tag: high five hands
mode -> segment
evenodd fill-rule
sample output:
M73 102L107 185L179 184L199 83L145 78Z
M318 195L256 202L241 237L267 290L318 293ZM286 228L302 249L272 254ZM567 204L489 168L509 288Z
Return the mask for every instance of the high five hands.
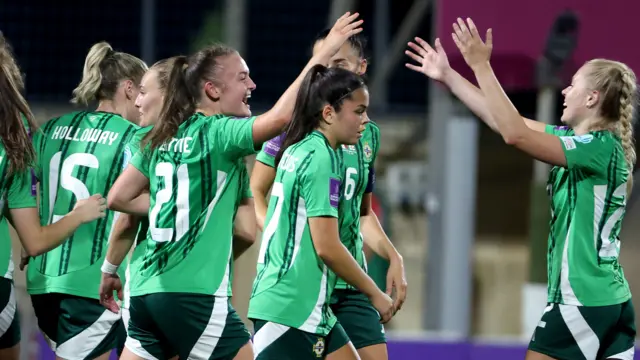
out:
M452 38L466 62L473 69L489 62L492 50L492 30L488 28L484 42L480 36L474 22L468 17L466 23L459 17L453 25L453 29ZM435 40L434 47L432 47L423 39L416 37L414 42L408 42L409 49L404 53L420 65L408 63L404 65L412 70L423 74L434 80L440 81L444 81L450 69L448 58L439 38Z

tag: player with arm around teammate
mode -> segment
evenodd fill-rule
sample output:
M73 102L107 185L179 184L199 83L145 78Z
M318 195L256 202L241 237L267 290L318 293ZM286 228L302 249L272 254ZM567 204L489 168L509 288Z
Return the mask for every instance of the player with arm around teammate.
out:
M0 307L0 359L17 360L20 356L20 336L19 317L13 278L12 246L8 223L13 225L26 252L32 256L38 255L60 244L81 225L105 216L105 200L98 194L77 203L75 207L55 224L48 226L41 226L31 169L37 158L28 132L36 130L33 115L21 93L23 89L23 83L18 66L4 37L0 34L0 107L0 118L2 122L0 126L0 195L3 200L3 208L7 208L0 216Z
M454 41L474 73L479 84L482 101L484 110L490 117L493 127L508 143L538 159L553 165L548 182L552 214L548 244L548 304L540 321L545 327L537 327L529 345L526 359L611 359L628 360L634 357L635 318L630 291L619 260L620 246L619 236L636 159L632 129L632 119L636 102L636 76L624 63L601 59L589 60L574 75L570 86L563 90L565 108L561 119L565 126L557 127L523 120L504 93L491 68L489 61L492 48L491 30L483 43L473 21L459 19L454 25ZM424 54L415 54L422 63L420 68L427 69L430 62L422 59L439 57L423 46Z
M390 261L390 268L388 274L388 295L395 288L397 301L395 306L398 311L406 297L406 283L402 258L386 235L371 207L371 198L375 181L374 165L380 142L379 128L374 122L368 121L363 135L356 144L342 144L337 151L342 153L345 165L344 192L340 204L340 234L341 240L366 272L366 260L363 250L363 240L380 256ZM331 300L331 308L356 348L361 358L365 360L383 360L387 358L384 332L379 315L366 296L350 286L344 280L339 280ZM281 146L285 135L281 134L263 145L262 151L258 154L251 178L252 191L255 197L255 209L259 225L262 229L267 211L267 193L271 188L275 178L275 157ZM331 59L327 66L331 68L342 68L363 76L366 72L367 62L364 53L366 42L365 38L359 34L351 37ZM325 30L316 37L313 49L314 53L319 50L329 31Z
M128 326L129 316L129 291L132 275L136 274L136 267L144 252L144 247L139 244L145 240L148 228L148 217L121 213L114 225L106 256L102 268L102 277L99 289L100 300L103 306L115 313L121 312L125 330ZM157 120L167 89L169 77L169 72L176 57L161 60L152 65L142 78L139 87L139 92L135 104L139 112L140 128L125 149L123 169L127 166L132 155L139 151L139 144L142 139L151 129ZM129 254L126 267L124 288L117 269ZM118 306L114 298L114 291L122 301L122 307ZM130 255L131 247L135 249Z
M336 275L367 295L386 323L394 314L392 299L379 290L342 243L339 235L338 208L343 188L343 154L338 150L342 144L356 144L364 132L367 121L366 112L369 101L368 92L362 78L350 71L317 65L306 76L297 98L293 117L276 158L277 170L258 258L257 273L250 302L248 316L255 324L254 346L257 359L312 359L316 358L343 359L359 359L358 354L331 310L330 299L337 280Z
M326 62L348 37L360 31L357 15L347 14L338 20L324 50L311 61L272 109L257 117L252 117L246 102L249 94L255 87L244 61L236 51L221 45L206 48L186 58L180 57L172 68L168 87L172 91L165 98L159 119L108 196L109 208L140 215L149 214L149 229L144 257L131 286L129 334L123 358L127 359L180 357L198 359L253 359L253 353L249 333L229 303L234 211L237 205L240 185L238 159L255 152L255 147L278 134L290 119L296 94L303 77L313 65ZM140 193L150 184L149 197Z
M98 104L95 111L78 111L49 120L34 136L34 145L37 156L37 175L40 185L40 211L43 224L52 224L72 209L76 201L86 199L92 192L108 193L122 167L124 149L137 130L138 112L134 105L140 80L147 68L145 63L130 54L114 51L108 43L100 42L91 48L86 58L81 82L73 92L73 103L85 105L95 100ZM82 226L60 246L30 261L27 276L27 285L40 329L46 336L57 357L69 360L104 358L124 339L124 329L120 316L105 310L100 304L96 289L101 279L100 268L104 259L113 222L118 214L108 210L107 216L95 222Z

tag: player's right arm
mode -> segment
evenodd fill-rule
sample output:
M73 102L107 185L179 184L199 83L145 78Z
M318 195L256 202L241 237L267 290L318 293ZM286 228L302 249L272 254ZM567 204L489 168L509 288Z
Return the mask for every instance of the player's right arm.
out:
M107 204L109 209L125 213L141 216L147 216L149 211L150 201L149 193L144 191L149 185L149 161L145 156L143 151L138 151L133 157L123 172L118 178L110 190L107 197Z
M258 154L251 174L250 185L254 197L255 207L255 213L258 227L262 232L268 209L267 195L273 184L276 175L275 162L275 157L279 151L284 139L284 133L264 143L262 150Z
M432 79L444 83L457 98L494 131L498 132L497 126L487 105L485 97L481 89L471 83L450 66L446 53L437 38L435 42L435 49L430 46L426 41L416 36L416 42L410 42L408 45L414 52L407 50L405 53L420 65L407 64L406 66L410 69L423 74ZM545 124L541 122L529 119L523 117L523 120L530 129L541 132L545 132Z
M102 277L99 289L100 303L107 309L115 313L119 313L119 307L112 295L115 290L119 299L123 300L122 287L122 283L117 273L118 268L122 263L132 247L136 237L140 222L140 218L134 215L121 213L114 225L105 260L101 268L102 273Z
M253 125L253 141L257 146L279 134L291 119L298 91L303 80L309 70L316 65L320 64L325 65L329 63L330 59L352 35L359 34L362 30L361 25L363 21L358 19L359 13L350 14L346 13L338 19L325 39L322 46L317 53L313 56L299 75L270 110L257 117Z
M53 249L61 244L68 238L83 224L105 216L106 207L105 200L101 195L97 194L77 202L73 210L55 223L47 226L42 226L36 203L36 199L32 192L31 185L31 170L14 175L7 194L8 218L15 229L27 254L32 257L37 256Z
M330 161L324 162L314 159L302 176L302 196L305 202L310 233L314 247L319 258L338 276L359 290L370 298L373 305L379 312L383 322L389 321L395 313L392 299L380 290L376 284L360 267L348 250L342 243L339 236L338 211L338 205L340 194L340 179L331 171Z

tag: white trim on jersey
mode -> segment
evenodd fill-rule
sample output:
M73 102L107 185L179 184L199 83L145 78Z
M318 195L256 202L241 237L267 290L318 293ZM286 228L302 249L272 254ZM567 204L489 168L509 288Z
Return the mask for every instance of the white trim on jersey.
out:
M562 300L564 304L569 305L582 306L582 303L578 300L572 287L571 286L569 278L569 265L568 252L569 244L572 234L573 226L572 222L567 232L563 248L561 271L560 282L560 288L562 296Z

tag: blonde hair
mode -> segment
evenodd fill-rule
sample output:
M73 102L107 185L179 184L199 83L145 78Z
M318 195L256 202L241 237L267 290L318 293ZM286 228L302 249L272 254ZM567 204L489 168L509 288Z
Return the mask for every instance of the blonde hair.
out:
M113 98L120 82L124 80L131 80L137 85L147 70L147 66L143 61L136 57L126 53L114 51L110 44L106 42L99 42L92 46L85 60L82 79L80 83L73 91L72 103L77 104L86 105L94 100L109 100Z
M634 114L637 102L637 87L635 74L625 63L604 59L595 59L587 62L588 68L587 77L591 85L600 92L600 116L608 122L605 126L609 128L620 138L629 171L628 191L633 184L632 173L636 163L636 153L633 129Z

